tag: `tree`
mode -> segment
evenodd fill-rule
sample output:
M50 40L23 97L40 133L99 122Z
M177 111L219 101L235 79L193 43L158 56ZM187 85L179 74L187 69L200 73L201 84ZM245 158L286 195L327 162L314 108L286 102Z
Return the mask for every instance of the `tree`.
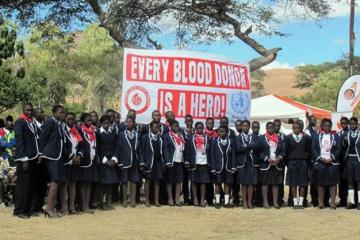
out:
M34 1L14 0L10 1L0 0L0 7L4 13L13 16L25 25L49 20L62 26L67 31L73 22L90 22L97 18L101 26L107 29L110 35L117 41L120 46L147 46L152 45L159 49L160 44L154 38L161 30L161 23L170 19L175 30L178 44L182 45L192 41L210 43L220 38L230 41L237 39L253 49L260 57L250 60L250 70L254 71L274 61L281 47L269 49L249 35L254 31L267 36L276 35L285 36L275 28L279 20L276 14L279 8L287 11L298 8L304 12L300 17L320 19L326 17L331 10L331 1L323 0L276 0L268 1L256 0L252 1L236 0L125 0L38 0ZM41 7L42 11L41 17L37 13Z

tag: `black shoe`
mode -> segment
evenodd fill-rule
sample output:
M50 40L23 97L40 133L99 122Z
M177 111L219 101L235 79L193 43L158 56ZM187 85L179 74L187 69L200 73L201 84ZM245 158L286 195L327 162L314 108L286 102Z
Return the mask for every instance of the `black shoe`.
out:
M30 217L30 215L26 214L14 214L14 216L15 216L22 219L29 219Z
M221 208L221 204L219 203L217 203L214 205L216 209L220 209Z
M346 209L355 209L357 206L355 204L349 203L348 205L347 203Z

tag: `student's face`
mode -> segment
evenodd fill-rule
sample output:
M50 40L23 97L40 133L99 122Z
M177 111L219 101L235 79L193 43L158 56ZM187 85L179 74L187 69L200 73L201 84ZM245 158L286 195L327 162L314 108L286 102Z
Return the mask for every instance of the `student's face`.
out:
M248 133L250 128L250 126L247 122L243 122L241 126L241 130L246 133Z
M301 132L304 128L304 122L302 120L298 120L297 123L300 124Z
M172 130L175 134L176 133L179 131L179 124L175 123L173 124L172 124L170 128L171 128L171 132Z
M92 111L91 116L92 123L96 124L98 121L98 117L97 113L93 112Z
M341 125L342 129L346 130L347 128L348 130L348 125L349 125L347 121L345 120L341 120Z
M268 131L270 135L271 133L271 135L275 133L274 124L268 124L267 129L266 127L267 133Z
M32 118L33 114L33 106L26 105L23 110L23 112L27 117Z
M121 117L122 116L118 113L115 113L114 118L115 123L120 123Z
M173 112L171 111L170 111L166 113L166 117L165 115L167 121L169 122L175 120L175 116Z
M154 124L153 124L151 128L151 132L154 134L158 134L160 131L160 124L156 124L158 123Z
M103 129L108 130L111 124L109 120L106 120L102 122L101 125Z
M87 116L84 121L85 126L89 128L90 126L91 128L92 124L91 117L89 116Z
M126 124L126 128L131 130L134 129L135 125L135 123L133 119L127 118L125 124Z
M358 128L358 124L354 121L352 121L354 120L350 121L349 125L351 130L354 131Z
M54 118L58 120L63 121L65 120L65 112L64 108L58 108L58 109L54 114Z
M229 122L227 118L221 118L220 123L220 125L225 126L227 126L228 128Z
M132 118L136 119L136 112L134 111L129 111L127 115L128 117L132 117Z
M311 118L310 116L310 120L309 123L310 121L310 126L313 127L315 127L317 123L317 121L315 117L313 115Z
M207 120L206 123L206 127L208 130L212 130L214 127L214 121L212 120Z
M300 124L293 124L293 125L292 129L295 135L296 135L300 134L301 130L302 130Z
M74 126L75 122L75 116L71 114L69 115L67 115L65 119L66 124L70 127L70 128Z
M236 121L235 123L235 127L238 132L241 132L242 130L242 125L241 121Z
M279 122L274 122L273 127L274 127L274 131L277 133L280 131L281 127L281 123Z
M45 117L45 111L44 113L43 109L37 108L39 109L34 110L33 114L35 118L39 121L44 121Z
M252 131L254 134L258 134L260 130L260 125L257 123L253 123L252 126Z
M11 121L6 121L5 126L7 129L12 129L13 127L13 122Z
M191 117L186 117L185 119L185 123L186 127L190 128L191 127L193 126L193 118Z
M218 133L219 137L223 139L227 137L227 132L224 128L220 128L219 130L218 128Z
M76 121L76 127L79 128L80 128L82 123L80 122L82 121Z
M152 117L153 121L159 123L161 120L161 113L159 111L155 111L154 113L153 111Z
M197 124L196 129L195 127L196 133L201 134L203 134L204 126L201 124Z
M115 116L114 112L111 111L106 113L107 117L109 117L111 122L114 122L114 114Z
M325 122L322 127L323 127L323 131L326 133L330 133L332 126L332 124L328 122Z

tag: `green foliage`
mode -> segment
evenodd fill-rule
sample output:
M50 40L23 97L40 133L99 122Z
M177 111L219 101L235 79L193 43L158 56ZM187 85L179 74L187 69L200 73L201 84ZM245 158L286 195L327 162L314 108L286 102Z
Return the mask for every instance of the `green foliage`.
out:
M78 118L82 113L86 111L85 108L83 104L75 103L69 103L64 105L65 109L67 112L71 112L75 113Z

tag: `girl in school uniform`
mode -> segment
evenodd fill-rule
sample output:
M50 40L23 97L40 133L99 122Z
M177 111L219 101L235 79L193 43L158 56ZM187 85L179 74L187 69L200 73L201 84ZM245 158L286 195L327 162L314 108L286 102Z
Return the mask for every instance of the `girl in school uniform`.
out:
M91 184L98 181L98 174L96 165L98 160L97 159L96 149L97 141L96 137L95 130L92 124L91 115L88 113L82 113L81 118L82 124L79 131L83 140L80 144L81 151L78 153L82 156L80 164L81 178L80 190L81 206L81 211L90 214L94 214L94 211L90 210L90 202L91 188Z
M41 153L40 156L41 161L45 161L48 171L50 178L50 188L48 192L47 205L44 211L45 217L53 218L54 217L59 217L61 216L55 213L55 201L56 203L58 189L60 188L60 192L63 192L62 188L64 188L67 180L65 170L64 163L65 153L65 149L64 145L65 141L63 121L64 121L65 115L64 107L60 105L55 105L52 110L53 116L44 122L39 140L39 149Z
M63 193L61 193L62 210L63 214L66 210L66 205L69 215L79 214L75 209L76 190L76 186L77 182L81 180L81 174L79 164L80 166L81 156L79 153L80 149L78 144L83 141L82 137L75 126L76 117L74 113L68 112L65 117L65 134L66 140L65 144L66 156L64 160L65 169L68 181Z
M307 134L303 134L302 131L303 127L301 126L300 122L294 122L292 128L293 132L285 137L285 146L287 171L286 184L290 186L290 190L293 201L293 209L303 209L304 195L305 197L305 190L308 185L309 176L308 176L311 153L311 138ZM297 195L299 191L299 199Z
M118 141L119 145L117 149L117 155L119 160L120 174L120 179L122 186L123 207L127 207L128 200L130 200L130 207L136 207L136 200L137 184L141 182L141 178L139 170L140 144L141 139L140 135L136 130L136 126L134 117L129 116L126 118L125 125L126 129L119 133ZM130 182L130 199L127 198L127 192L128 182Z
M163 148L164 158L166 170L166 186L168 198L168 204L171 206L181 206L180 202L181 184L184 179L184 160L185 140L184 136L179 132L179 124L175 119L169 123L170 125L170 131L163 136L164 145ZM175 204L174 201L172 189L175 184ZM186 164L189 165L188 161Z
M236 170L235 153L235 149L234 144L232 140L228 134L228 128L225 126L220 126L218 129L218 133L219 137L211 141L210 150L211 148L210 159L211 172L213 175L213 182L215 185L215 207L220 208L220 201L221 187L224 183L224 201L225 207L231 207L230 202L230 186L233 182L233 174Z
M318 205L320 209L324 209L324 202L325 188L329 186L330 198L330 209L335 210L336 208L335 201L337 189L337 185L340 179L339 166L339 158L341 150L341 145L338 139L337 135L331 132L332 122L330 119L323 119L322 124L322 129L324 130L312 139L312 149L313 159L315 159L313 163L313 169L312 180L317 184L318 192Z
M260 175L259 180L262 185L262 189L263 203L264 208L269 208L268 193L269 186L272 186L273 202L275 208L279 209L280 207L278 203L279 186L283 181L283 172L284 166L283 161L285 154L285 148L284 143L281 137L275 133L273 121L266 124L266 134L265 134L258 138L258 146L260 154Z
M101 126L97 134L97 153L99 157L100 163L99 170L100 176L100 209L105 210L112 210L114 209L111 205L112 184L118 183L119 181L118 175L115 167L118 163L118 159L116 155L116 150L118 138L118 135L110 130L111 123L110 118L104 115L100 119ZM104 193L105 195L105 204L104 201Z
M350 130L346 134L344 138L344 144L346 147L343 177L348 180L348 199L349 201L347 205L347 209L352 209L356 208L355 201L355 183L357 186L357 192L358 200L357 209L360 210L360 154L359 156L360 150L360 144L359 140L360 136L360 133L358 129L358 118L353 117L349 120L349 124Z
M205 122L206 127L204 131L205 134L211 139L217 138L218 136L217 132L214 128L214 119L210 117L206 119L206 124Z
M188 140L186 144L187 151L190 168L190 180L192 184L193 206L199 206L198 195L198 185L200 185L200 206L205 208L206 184L211 182L209 173L210 155L210 142L208 137L204 133L204 124L201 122L197 122L195 125L195 134L191 135Z
M249 132L250 128L250 121L246 120L241 122L241 130L238 136L235 137L236 153L236 160L238 172L239 179L239 183L241 184L243 204L243 208L247 209L248 208L252 209L253 207L252 201L254 189L254 185L257 185L258 181L258 169L259 165L257 156L253 152L255 145L255 137Z
M159 181L163 179L163 169L164 163L162 151L163 146L163 142L161 136L161 126L160 122L152 122L148 125L150 126L150 131L146 134L143 135L141 145L140 165L140 169L144 174L146 180L145 185L145 198L146 196L145 205L150 208L150 188L152 182L154 186L154 194L155 206L160 207L159 198L160 188Z

